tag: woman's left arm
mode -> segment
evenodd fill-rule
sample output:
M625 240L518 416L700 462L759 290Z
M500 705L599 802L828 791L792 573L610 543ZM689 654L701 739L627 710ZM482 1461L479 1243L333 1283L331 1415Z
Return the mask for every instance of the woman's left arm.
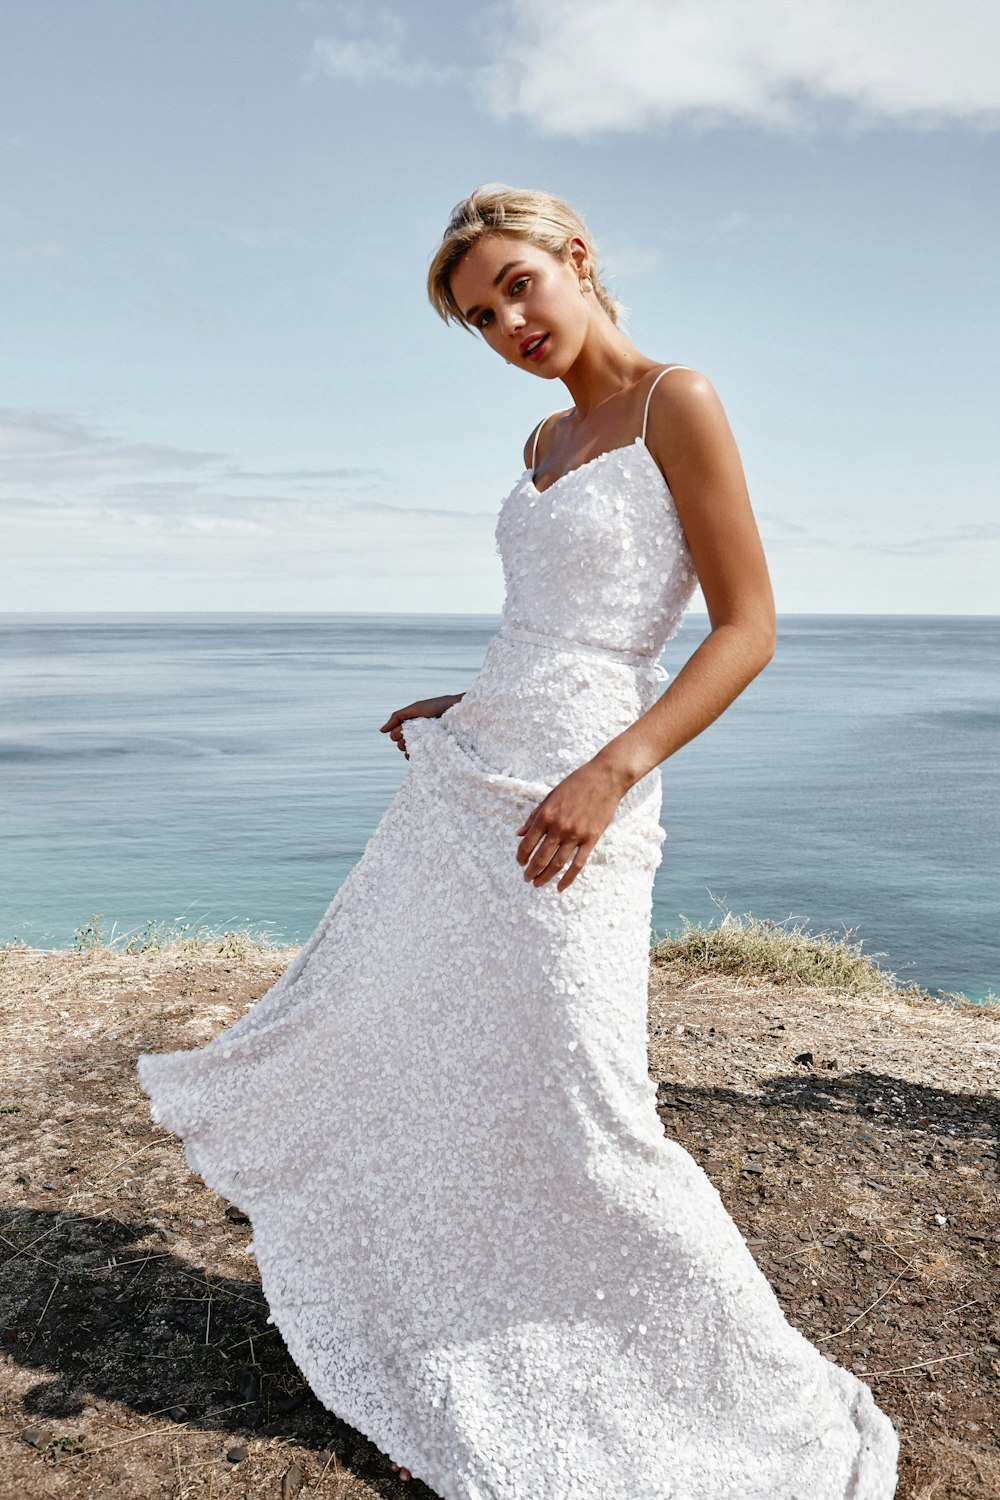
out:
M658 383L650 403L646 445L666 476L709 613L711 630L658 700L640 717L552 790L516 832L522 836L516 856L526 878L542 885L564 871L557 889L562 890L575 879L625 793L646 774L712 723L763 669L774 654L776 635L774 600L762 545L751 507L741 460L722 405L707 379L695 371L678 369Z
M624 792L644 775L711 724L765 667L774 654L776 639L775 605L763 548L751 506L741 460L721 402L707 379L695 371L674 370L659 383L651 400L647 444L667 478L709 614L711 630L655 704L632 725L605 746L595 757L609 769Z

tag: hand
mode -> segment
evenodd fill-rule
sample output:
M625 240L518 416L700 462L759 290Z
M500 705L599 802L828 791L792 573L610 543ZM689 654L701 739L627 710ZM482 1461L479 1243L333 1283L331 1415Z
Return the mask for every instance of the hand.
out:
M414 702L401 709L394 711L380 728L380 732L388 732L391 738L405 755L409 759L401 726L405 720L420 717L438 718L449 708L458 702L465 694L452 694Z
M575 880L594 847L612 819L623 792L620 780L609 767L592 760L572 772L553 788L515 832L523 836L516 853L517 861L525 867L523 878L540 887L564 870L556 889L561 892Z

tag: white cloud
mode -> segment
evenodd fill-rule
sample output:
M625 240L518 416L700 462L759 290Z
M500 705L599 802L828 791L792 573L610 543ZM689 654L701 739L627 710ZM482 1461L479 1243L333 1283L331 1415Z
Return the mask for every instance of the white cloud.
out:
M86 428L77 420L56 414L0 410L0 493L9 485L46 492L129 476L140 478L151 473L203 467L220 461L221 455L150 443L123 443Z
M824 532L822 519L803 525L779 513L758 508L755 512L767 552L799 552L814 556L824 553L848 554L855 552L867 556L904 556L937 558L949 549L1000 542L1000 522L972 522L959 524L948 530L888 538L862 536L852 537L840 532Z
M98 439L74 419L48 413L29 411L0 410L0 461L8 470L12 455L49 455L68 452L92 445Z
M206 609L258 607L268 609L401 608L479 610L491 596L498 607L502 573L493 549L493 510L447 509L436 503L437 489L420 492L380 470L348 466L264 471L241 466L234 457L146 442L124 442L61 413L0 411L0 496L5 548L5 609Z
M478 74L483 105L498 119L523 118L541 134L586 137L601 131L630 131L681 119L705 125L741 122L781 129L806 127L832 106L846 107L855 122L893 121L920 126L955 121L984 128L1000 126L1000 13L994 0L880 0L716 0L711 6L697 0L557 0L500 0L490 25L493 60Z
M649 273L661 264L663 257L661 250L633 245L624 245L617 247L609 247L601 256L602 264L610 276L641 276Z
M854 544L887 555L923 555L935 557L944 549L962 545L987 543L1000 541L1000 522L968 522L938 533L921 536L904 537L899 539L865 544L861 542Z
M781 512L769 510L756 506L755 515L762 532L772 540L778 537L785 539L809 538L811 531L810 527L800 521L796 520Z
M21 245L16 253L23 259L50 261L61 261L66 258L68 251L67 244L63 241L52 239L44 239Z
M320 469L257 470L244 467L227 454L146 442L125 442L65 414L0 408L0 498L20 504L100 499L113 501L133 499L138 505L181 501L190 496L203 506L207 489L223 483L250 487L279 484L294 492L321 489L327 491L364 490L388 478L380 469L347 465ZM268 490L267 498L287 499Z
M739 236L750 224L750 217L745 211L737 209L731 211L717 220L714 226L715 231L720 237Z
M123 443L62 414L0 410L0 502L7 516L58 513L63 521L69 513L132 524L161 525L177 531L248 523L255 528L287 528L297 516L315 526L321 517L335 526L358 516L377 530L379 513L393 515L396 525L420 524L420 518L480 526L487 512L449 509L380 498L373 490L385 493L393 480L384 470L355 466L266 470L245 468L228 455L146 442Z
M378 17L379 35L324 35L314 42L306 75L309 79L318 72L333 78L359 84L380 80L415 86L440 82L456 76L456 70L406 56L404 50L405 29L402 20L393 13L384 11ZM368 18L354 12L355 29L365 24ZM342 8L343 19L351 21L352 13Z
M301 468L289 470L257 471L241 469L232 476L243 481L267 480L287 483L299 488L331 481L365 484L370 484L374 478L381 477L381 471L372 468L346 466L332 469L315 469Z

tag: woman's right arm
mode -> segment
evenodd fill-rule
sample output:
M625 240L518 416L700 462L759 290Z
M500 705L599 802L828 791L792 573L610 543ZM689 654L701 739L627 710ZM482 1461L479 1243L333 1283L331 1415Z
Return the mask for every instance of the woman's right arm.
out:
M409 758L402 729L403 722L408 719L420 717L438 718L463 698L465 693L460 693L416 701L400 709L394 711L380 728L380 732L388 733L399 749Z

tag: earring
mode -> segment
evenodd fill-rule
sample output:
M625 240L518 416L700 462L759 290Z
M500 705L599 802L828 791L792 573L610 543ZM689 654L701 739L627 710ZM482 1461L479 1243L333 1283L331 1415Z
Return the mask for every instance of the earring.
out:
M581 289L584 294L590 291L593 291L593 284L589 276L586 277L581 280Z

